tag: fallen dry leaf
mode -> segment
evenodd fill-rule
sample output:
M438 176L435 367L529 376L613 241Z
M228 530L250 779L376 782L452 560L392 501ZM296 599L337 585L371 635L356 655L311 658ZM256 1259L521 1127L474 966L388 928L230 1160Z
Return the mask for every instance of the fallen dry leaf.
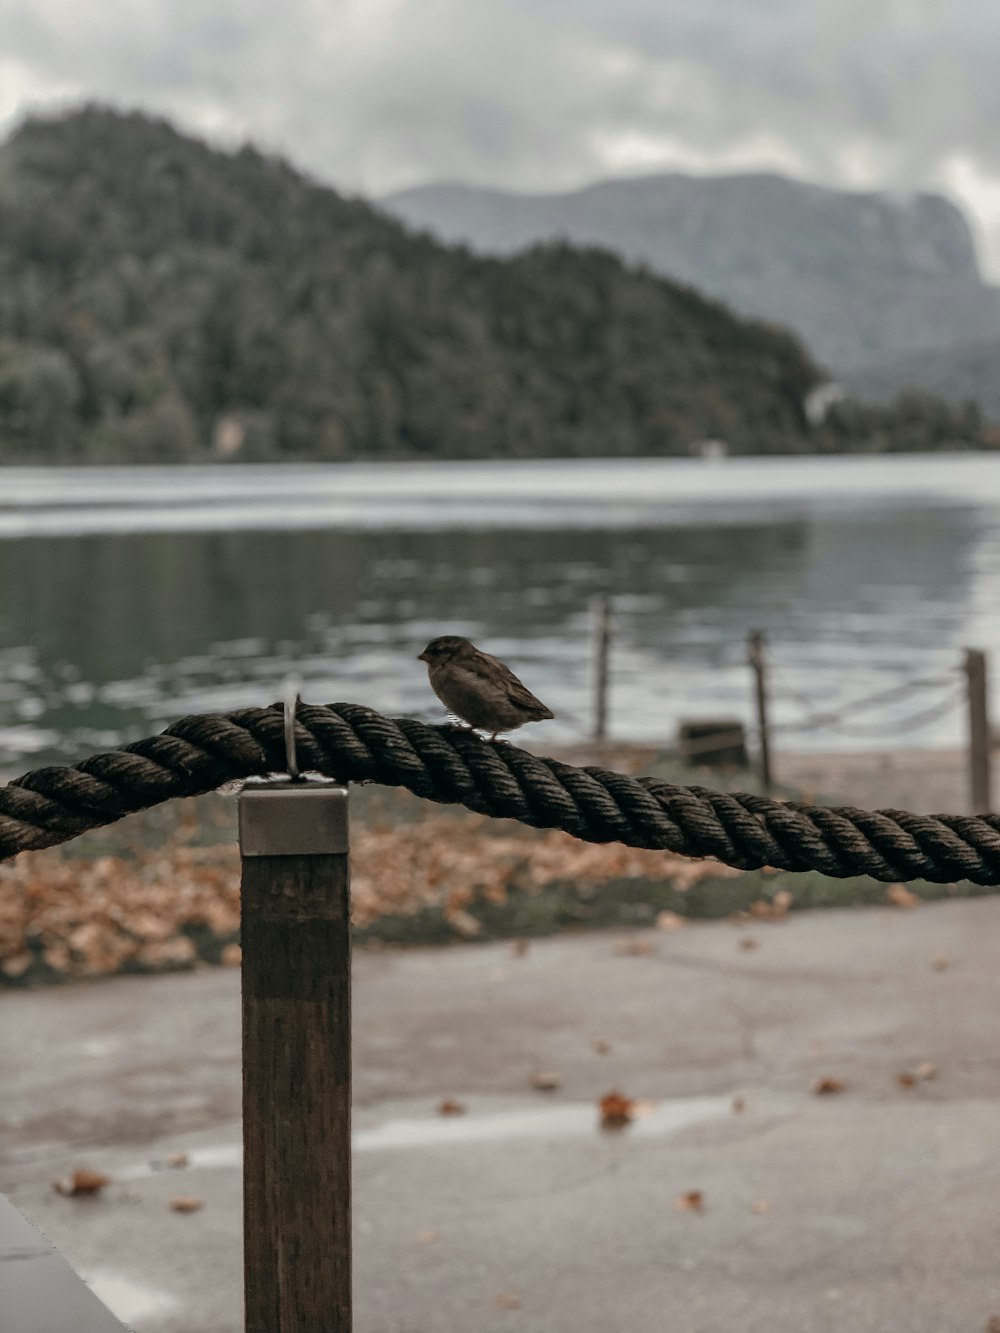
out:
M29 975L38 977L95 975L122 970L138 971L191 966L199 953L188 930L205 940L209 956L239 930L239 867L237 850L231 846L196 849L186 845L184 828L166 846L142 850L129 859L111 856L86 857L48 851L0 866L0 894L6 906L0 910L0 958L7 978L16 970L24 941L32 941Z
M775 893L771 900L761 899L750 904L748 911L752 917L761 920L780 920L786 916L793 903L793 894L787 889L782 889Z
M986 1333L1000 1333L1000 1315L996 1315L989 1318L986 1328Z
M425 1231L418 1233L416 1240L418 1244L429 1244L435 1242L439 1237L439 1233L435 1231Z
M517 957L522 957L527 954L529 947L529 940L521 938L513 941L511 948L513 954Z
M593 1040L593 1048L595 1052L600 1055L605 1055L610 1053L611 1049L611 1044L606 1039L598 1038Z
M587 844L559 831L536 832L512 825L509 832L497 832L496 820L464 815L437 815L422 822L361 831L352 856L352 913L357 924L364 925L390 912L411 914L425 907L440 905L453 925L455 912L469 909L478 896L501 904L513 887L532 895L557 882L596 886L620 879L647 879L683 890L706 878L737 877L742 873L710 861L623 847L619 844Z
M812 1092L817 1095L828 1095L837 1094L843 1091L846 1085L844 1081L836 1077L828 1076L822 1076L816 1080L812 1086Z
M70 1177L58 1180L53 1183L53 1187L57 1192L69 1196L92 1196L98 1193L111 1182L111 1178L105 1174L85 1168L75 1169Z
M917 1077L914 1073L907 1071L901 1071L896 1076L896 1080L899 1085L903 1087L912 1087L916 1085L918 1081Z
M765 1199L761 1199L754 1202L751 1206L751 1212L755 1214L763 1214L769 1212L771 1208L770 1202Z
M466 1109L465 1105L456 1099L446 1098L441 1101L438 1106L438 1112L442 1115L460 1115L465 1113Z
M932 968L937 971L943 971L949 968L951 961L949 956L941 954L933 957L931 961Z
M704 1196L701 1190L692 1190L680 1193L675 1200L675 1206L678 1210L704 1212Z
M615 953L620 956L645 956L652 955L655 951L653 943L648 939L641 937L637 937L618 941L615 947Z
M197 1196L180 1196L172 1198L169 1202L169 1206L174 1212L189 1213L200 1210L203 1206L203 1200Z
M558 1089L562 1084L562 1077L554 1071L536 1071L531 1074L531 1086L540 1091L552 1091Z
M759 945L757 938L745 936L740 939L739 946L742 950L748 951L757 949Z
M3 973L12 979L16 979L24 975L32 964L32 955L25 951L13 954L3 960L2 967Z
M188 1153L180 1152L168 1156L165 1160L167 1167L175 1169L186 1167L189 1161Z
M635 1111L635 1105L634 1100L615 1090L613 1090L600 1099L599 1104L601 1119L601 1128L606 1129L620 1129L630 1123L634 1117Z
M41 851L0 864L0 985L59 977L188 968L201 959L238 965L240 863L233 842L199 845L200 821L192 815L156 846L130 845L127 855L80 856L60 851ZM479 934L478 902L502 903L516 894L535 896L556 882L584 890L624 879L646 880L684 891L708 878L738 878L742 873L710 860L698 860L664 852L582 842L558 830L538 831L474 815L435 813L422 821L362 827L352 849L352 920L361 929L387 916L413 916L425 910L439 911L460 937Z
M921 1063L917 1066L916 1073L917 1077L922 1080L929 1080L935 1078L937 1074L937 1067L932 1061L926 1061Z
M517 1309L521 1308L522 1302L517 1296L511 1293L499 1293L495 1298L495 1303L498 1308L505 1309Z
M890 904L899 908L910 909L918 907L922 901L919 897L908 889L901 883L893 883L886 888L886 901Z
M664 910L657 915L655 924L658 929L664 931L674 931L682 929L688 924L687 919L676 912Z
M745 1109L746 1102L742 1096L736 1096L732 1099L731 1108L732 1112L736 1114L742 1113Z
M446 914L446 919L453 929L464 938L473 938L482 932L482 924L470 913L460 908Z

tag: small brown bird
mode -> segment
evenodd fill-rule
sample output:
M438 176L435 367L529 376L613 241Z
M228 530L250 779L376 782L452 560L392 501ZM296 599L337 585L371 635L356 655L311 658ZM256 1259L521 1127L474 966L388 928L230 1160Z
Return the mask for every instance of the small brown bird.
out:
M432 640L417 659L427 663L431 688L448 709L473 727L489 731L494 741L499 732L513 730L528 722L552 719L553 713L533 695L507 666L496 658L478 649L468 640L459 636L444 636Z

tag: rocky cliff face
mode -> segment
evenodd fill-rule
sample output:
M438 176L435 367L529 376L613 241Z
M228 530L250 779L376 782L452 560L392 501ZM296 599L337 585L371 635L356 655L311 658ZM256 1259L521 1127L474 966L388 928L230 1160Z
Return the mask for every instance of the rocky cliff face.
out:
M849 391L870 402L888 402L898 393L900 386L916 387L954 403L977 401L984 416L994 422L1000 422L1000 336L940 350L910 352L888 362L874 364L869 368L860 368L844 378Z
M837 373L849 373L917 351L938 350L1000 335L1000 293L982 282L970 230L960 210L940 196L847 193L762 174L702 179L676 174L602 183L567 195L529 196L457 185L427 186L403 192L381 201L396 216L441 238L466 243L478 251L506 254L552 236L605 246L660 273L691 284L747 314L785 323L802 335L820 360Z

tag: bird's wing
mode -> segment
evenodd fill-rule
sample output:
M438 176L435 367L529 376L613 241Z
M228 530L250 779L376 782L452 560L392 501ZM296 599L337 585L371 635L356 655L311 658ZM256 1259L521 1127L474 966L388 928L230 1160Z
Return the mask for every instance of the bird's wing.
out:
M526 711L535 713L540 720L554 717L553 713L531 692L506 664L489 654L478 650L480 658L485 660L476 666L476 673L505 691L511 701Z

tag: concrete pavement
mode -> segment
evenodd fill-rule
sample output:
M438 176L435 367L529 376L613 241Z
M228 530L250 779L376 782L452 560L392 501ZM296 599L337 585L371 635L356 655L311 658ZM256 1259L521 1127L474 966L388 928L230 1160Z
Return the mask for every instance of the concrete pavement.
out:
M506 944L355 956L356 1282L357 1333L608 1333L812 1333L981 1333L1000 1306L1000 973L996 965L1000 897L899 910L816 912L744 928L714 921L670 933L569 936L533 943L523 957ZM0 1186L138 1333L236 1333L240 1329L239 1014L237 973L217 969L184 976L123 979L1 997ZM622 1133L599 1132L595 1101L613 1087L656 1106ZM96 1200L55 1195L51 1179L83 1164L107 1171L115 1182ZM546 1094L529 1086L532 1070L558 1071L562 1087ZM937 1075L902 1088L895 1075L928 1061ZM178 1215L167 1206L173 1195L200 1195L202 1211ZM674 1199L685 1190L703 1191L704 1212L678 1210ZM822 1075L844 1080L839 1095L815 1096L809 1088ZM466 1103L465 1116L438 1116L443 1096ZM623 955L617 947L643 937L654 952ZM190 1159L181 1170L152 1166L181 1151Z

